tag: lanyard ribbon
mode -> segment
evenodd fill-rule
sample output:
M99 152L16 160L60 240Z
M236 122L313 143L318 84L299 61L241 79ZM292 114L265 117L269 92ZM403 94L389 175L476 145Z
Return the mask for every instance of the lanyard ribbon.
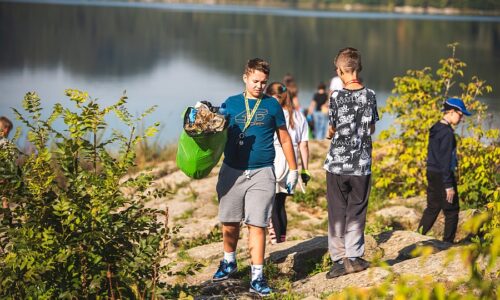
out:
M246 116L246 120L245 125L242 131L242 133L244 133L248 127L249 127L254 116L259 106L262 99L263 98L258 98L256 103L252 110L250 111L248 100L248 99L245 92L244 101L245 99Z

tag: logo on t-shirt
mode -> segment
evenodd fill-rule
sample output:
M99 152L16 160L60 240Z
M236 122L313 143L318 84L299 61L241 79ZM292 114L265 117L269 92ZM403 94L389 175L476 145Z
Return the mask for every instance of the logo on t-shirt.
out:
M264 124L264 122L263 121L268 114L269 113L267 109L263 109L259 108L254 115L251 123L250 126L256 126L254 125L260 126ZM241 124L245 125L247 116L246 111L242 111L242 112L236 115L235 117L235 121L237 124Z

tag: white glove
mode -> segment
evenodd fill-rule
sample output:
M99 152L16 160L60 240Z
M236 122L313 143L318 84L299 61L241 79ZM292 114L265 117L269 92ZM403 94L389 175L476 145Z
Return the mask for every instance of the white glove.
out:
M286 181L286 187L289 194L292 194L298 181L298 170L289 170Z

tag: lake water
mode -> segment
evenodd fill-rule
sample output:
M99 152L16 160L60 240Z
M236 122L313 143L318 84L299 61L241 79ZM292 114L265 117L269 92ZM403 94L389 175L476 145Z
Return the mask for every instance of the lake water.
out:
M321 81L327 82L333 74L332 60L339 49L348 46L359 48L363 56L363 70L361 74L367 86L377 91L379 106L383 105L393 86L393 77L403 75L407 69L420 69L426 66L436 68L438 60L449 56L450 51L445 45L455 41L460 43L456 56L468 63L465 78L477 75L493 86L494 92L482 98L497 116L500 111L500 17L409 15L373 13L323 12L257 8L251 7L126 3L121 2L38 1L0 2L0 114L13 117L10 107L20 108L22 98L27 91L37 91L48 107L65 99L64 88L76 88L87 91L105 105L113 104L126 89L131 112L138 113L153 105L159 105L157 110L146 122L160 121L164 127L159 138L164 142L175 142L181 130L181 112L188 106L200 100L208 100L219 105L227 96L242 92L241 74L247 58L262 57L271 63L271 81L280 81L285 73L294 74L299 86L299 98L303 106L308 105L317 84ZM380 124L384 129L392 119L384 118Z

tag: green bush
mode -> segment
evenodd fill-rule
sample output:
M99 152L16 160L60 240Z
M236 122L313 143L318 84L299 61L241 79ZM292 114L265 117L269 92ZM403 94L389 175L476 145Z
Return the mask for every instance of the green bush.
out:
M440 110L446 98L452 95L461 97L474 116L464 118L457 137L459 163L458 176L458 190L461 201L467 206L477 208L483 207L487 203L499 198L500 190L498 183L498 166L500 165L499 130L494 128L488 129L485 125L492 116L487 114L487 106L477 98L493 89L474 75L469 81L463 80L466 64L455 57L456 44L451 44L452 57L439 60L440 67L434 75L428 67L421 70L409 70L406 76L396 77L392 96L387 100L387 105L380 110L384 113L389 113L396 117L394 126L380 133L380 139L374 144L377 151L373 165L374 188L373 192L376 198L392 198L398 196L405 198L412 196L425 194L426 186L426 163L428 140L428 132L431 126L440 119L442 114Z
M160 263L165 254L171 234L167 226L168 213L144 207L149 199L165 196L165 190L152 188L152 178L145 174L123 179L128 170L134 163L135 155L132 151L141 140L155 133L158 123L145 130L143 135L137 135L134 124L153 110L149 110L135 120L125 108L126 99L125 95L114 105L103 108L86 93L76 90L65 90L73 106L70 110L56 103L48 118L44 119L41 101L36 93L27 93L23 102L25 114L15 110L17 117L29 130L27 136L34 148L33 152L24 156L21 165L14 167L12 157L2 149L0 181L9 184L2 184L1 195L8 198L12 211L12 223L0 226L0 298L5 299L105 298L154 299L164 286L159 280L160 276L169 266ZM105 140L99 141L107 125L105 120L112 112L131 129L127 136L115 131ZM64 124L64 132L54 129L54 122ZM107 148L112 145L117 154L113 156ZM165 217L165 223L159 222L159 217Z

